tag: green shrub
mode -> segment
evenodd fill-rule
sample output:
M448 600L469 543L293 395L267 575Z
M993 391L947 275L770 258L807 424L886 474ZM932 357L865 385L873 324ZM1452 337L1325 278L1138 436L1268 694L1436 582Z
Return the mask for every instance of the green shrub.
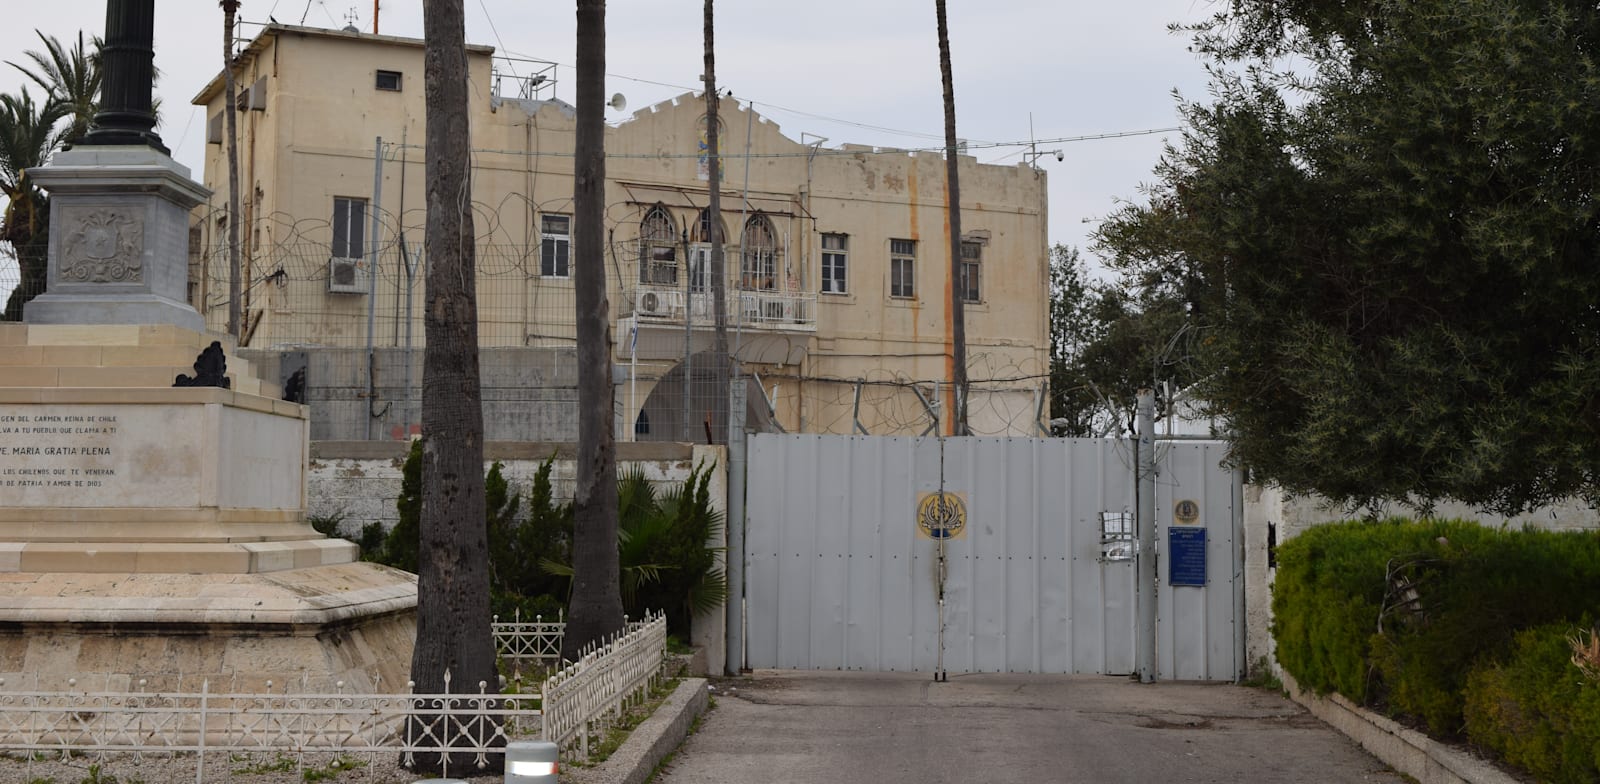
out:
M1484 657L1499 659L1509 653L1516 632L1533 626L1582 617L1600 591L1600 538L1593 534L1494 529L1467 521L1387 521L1321 525L1283 545L1274 592L1275 632L1280 663L1305 686L1320 692L1335 690L1360 703L1383 703L1389 712L1420 717L1436 735L1451 736L1463 730L1463 696L1468 672ZM1413 586L1414 596L1394 588L1401 581Z
M420 539L422 440L416 439L411 442L409 453L402 467L402 484L400 494L396 501L398 520L394 528L390 530L384 541L381 553L373 560L414 573L418 571L418 555Z
M636 466L619 478L619 556L622 600L630 617L642 617L647 610L665 611L670 632L688 635L690 615L720 606L727 598L726 574L715 565L718 548L708 546L722 526L723 515L711 506L709 490L710 469L698 465L684 483L658 495L653 485ZM540 560L540 570L552 575L572 576L571 562L548 558Z
M1572 662L1572 650L1567 639L1575 626L1564 622L1526 630L1516 636L1512 653L1504 663L1486 663L1473 670L1467 680L1465 699L1466 732L1472 741L1500 754L1504 759L1535 774L1539 780L1561 784L1600 781L1600 684L1583 676Z
M716 565L717 549L708 545L721 530L723 515L710 504L710 468L697 466L685 482L659 493L636 467L619 477L619 553L625 609L634 617L642 617L646 610L665 610L671 630L686 635L691 614L722 605L727 593L725 574ZM543 617L550 620L562 615L570 589L573 506L555 502L551 478L554 454L535 472L524 512L521 496L503 476L501 463L495 462L485 476L486 525L490 555L491 609L500 619ZM402 491L396 503L400 521L375 550L374 560L414 572L417 568L421 502L421 442L415 440L403 468ZM363 529L363 551L369 530Z

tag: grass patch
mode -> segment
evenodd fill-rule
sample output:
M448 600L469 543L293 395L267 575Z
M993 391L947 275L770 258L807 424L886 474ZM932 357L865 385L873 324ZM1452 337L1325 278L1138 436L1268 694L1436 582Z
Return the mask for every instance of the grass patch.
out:
M589 759L585 761L574 760L562 764L577 767L592 767L604 762L623 744L635 729L653 714L682 681L684 668L680 665L673 675L661 679L647 694L643 702L628 709L597 738L591 741Z
M335 780L343 772L367 766L366 762L347 755L341 755L326 766L312 767L305 768L302 772L302 780L309 783Z
M235 763L248 763L231 769L234 774L246 775L272 773L290 772L298 768L298 763L293 759L281 754L269 761L257 761L248 756L235 755L229 760Z
M1266 690L1281 693L1287 692L1281 680L1273 670L1267 657L1263 656L1259 658L1249 670L1245 678L1240 681L1241 686Z

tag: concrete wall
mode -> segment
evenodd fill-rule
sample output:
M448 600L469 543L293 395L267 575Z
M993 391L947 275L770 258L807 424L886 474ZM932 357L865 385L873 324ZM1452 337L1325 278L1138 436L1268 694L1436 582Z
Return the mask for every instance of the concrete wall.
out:
M311 410L311 439L316 442L375 440L403 441L420 434L420 401L424 351L382 347L374 350L373 370L375 396L368 397L368 357L365 348L312 348L293 350L242 349L239 353L260 369L262 377L284 385L296 368L306 367L306 400ZM486 441L573 442L577 437L576 351L570 348L483 348L479 353Z

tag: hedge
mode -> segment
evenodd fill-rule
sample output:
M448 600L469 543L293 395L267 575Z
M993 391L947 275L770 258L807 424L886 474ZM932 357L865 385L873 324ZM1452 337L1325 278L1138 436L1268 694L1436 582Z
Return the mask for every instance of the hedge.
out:
M1472 741L1499 753L1507 762L1523 767L1543 781L1575 784L1600 780L1600 683L1582 674L1572 662L1573 650L1568 640L1578 629L1589 626L1562 623L1528 629L1517 635L1509 658L1503 663L1487 662L1474 669L1467 679L1465 713L1467 733Z
M1461 521L1391 521L1357 521L1317 526L1281 546L1273 600L1278 661L1301 684L1319 693L1336 691L1357 702L1421 720L1436 735L1452 738L1464 730L1464 696L1470 671L1480 663L1506 661L1519 631L1546 624L1576 622L1594 610L1600 597L1600 535L1499 529ZM1395 588L1399 583L1413 587L1414 595Z

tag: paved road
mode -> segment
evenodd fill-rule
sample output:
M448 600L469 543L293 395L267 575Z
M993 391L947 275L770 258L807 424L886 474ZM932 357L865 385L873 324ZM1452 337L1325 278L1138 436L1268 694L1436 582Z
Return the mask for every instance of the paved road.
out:
M716 684L716 705L657 781L661 784L870 784L1101 782L1249 782L1380 782L1398 784L1402 779L1352 743L1280 695L1229 685L1175 684L1140 685L1123 678L1090 676L952 675L948 683L934 683L924 674L758 671L753 677Z

